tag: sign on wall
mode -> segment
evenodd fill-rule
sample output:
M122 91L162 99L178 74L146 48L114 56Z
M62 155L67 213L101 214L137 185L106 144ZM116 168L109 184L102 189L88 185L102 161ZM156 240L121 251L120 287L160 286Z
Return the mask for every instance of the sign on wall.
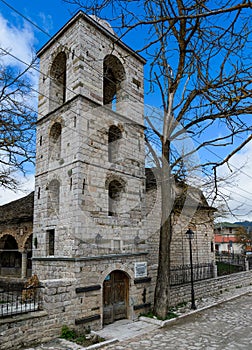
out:
M134 267L135 273L135 278L147 277L147 262L139 262L135 263L135 269Z

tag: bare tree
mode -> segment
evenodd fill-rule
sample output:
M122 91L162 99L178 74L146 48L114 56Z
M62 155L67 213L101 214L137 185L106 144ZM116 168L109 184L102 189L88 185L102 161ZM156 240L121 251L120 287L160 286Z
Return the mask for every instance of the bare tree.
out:
M174 0L147 0L143 2L120 0L97 0L93 1L65 0L82 8L87 12L106 19L112 18L122 38L133 30L141 30L145 38L145 45L136 49L148 59L150 91L159 96L159 106L163 112L159 124L154 120L156 116L148 115L147 141L152 154L156 153L151 141L158 139L161 151L154 156L155 164L160 170L160 179L162 198L162 218L160 232L159 259L158 274L155 293L154 312L157 316L164 318L167 314L169 306L170 248L172 236L171 214L173 210L171 178L188 171L191 156L207 149L215 153L212 157L205 157L196 164L191 163L191 168L200 168L205 176L213 173L216 197L218 193L217 169L220 165L228 164L231 157L251 140L251 114L252 110L251 99L252 62L250 57L251 37L251 1L228 0L224 1ZM178 152L173 145L175 141L184 137L189 134L195 146ZM220 157L216 153L219 148L223 149Z
M33 61L30 66L21 71L14 67L5 65L1 59L7 56L6 50L1 49L0 54L0 187L8 188L14 190L18 187L17 173L21 172L25 175L27 163L34 161L35 153L35 124L36 116L35 109L32 107L31 100L33 94L31 82L27 73L29 69L34 63Z

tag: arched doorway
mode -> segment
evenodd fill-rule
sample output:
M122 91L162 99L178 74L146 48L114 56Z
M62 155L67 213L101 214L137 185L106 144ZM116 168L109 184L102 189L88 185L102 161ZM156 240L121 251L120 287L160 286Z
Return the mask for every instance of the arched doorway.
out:
M119 270L115 270L110 273L105 279L103 283L103 325L114 323L113 322L118 320L127 318L128 314L129 285L129 279L125 272Z

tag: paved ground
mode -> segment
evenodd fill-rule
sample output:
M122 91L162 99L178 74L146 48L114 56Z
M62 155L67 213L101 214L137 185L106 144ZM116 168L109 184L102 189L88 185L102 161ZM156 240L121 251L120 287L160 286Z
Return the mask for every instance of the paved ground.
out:
M172 325L161 329L155 330L150 333L140 337L118 343L111 346L107 346L103 349L118 350L140 350L144 349L153 350L168 349L175 350L227 350L252 349L252 292L236 299L192 315L178 321Z
M250 287L246 289L247 294L241 295L237 298L230 301L226 301L211 308L199 311L176 321L176 322L164 328L157 328L157 326L147 324L143 322L131 322L127 320L119 321L104 328L99 334L119 339L120 342L110 345L103 346L103 349L116 350L141 350L145 349L152 350L170 350L229 350L252 349L252 292ZM80 350L84 348L72 343L62 340L57 339L48 343L35 347L28 350ZM208 306L210 301L208 299L208 305L206 301L201 301L202 304L197 307ZM216 302L224 301L227 298L222 296ZM237 290L235 294L241 294L245 291Z

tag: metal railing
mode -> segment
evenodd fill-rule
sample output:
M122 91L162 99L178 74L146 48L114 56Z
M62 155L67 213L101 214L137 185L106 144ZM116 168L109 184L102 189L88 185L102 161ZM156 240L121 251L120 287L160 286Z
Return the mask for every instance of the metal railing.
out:
M179 266L173 267L171 269L170 279L170 283L172 286L186 284L186 283L190 283L191 279L191 269L190 265L183 265ZM194 281L209 279L213 277L213 264L211 263L206 263L204 264L194 264L193 267L193 275Z
M0 318L31 312L37 311L42 309L42 304L40 298L39 287L28 287L21 290L0 289Z
M217 262L223 262L228 263L234 265L246 266L245 265L246 256L243 254L224 253L217 253L215 256L216 263Z

